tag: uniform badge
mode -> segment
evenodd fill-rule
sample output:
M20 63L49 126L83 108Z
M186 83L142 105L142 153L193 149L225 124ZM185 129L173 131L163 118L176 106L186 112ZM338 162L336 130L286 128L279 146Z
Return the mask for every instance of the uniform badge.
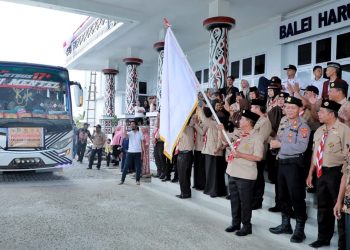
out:
M334 82L332 82L330 86L333 87L335 86Z
M329 106L329 102L324 102L324 106L328 107Z
M307 138L308 134L308 128L301 128L300 131L303 138Z
M245 151L249 150L249 145L247 144L245 144L242 146Z
M328 144L328 147L333 148L334 146L334 142L333 144L332 142Z

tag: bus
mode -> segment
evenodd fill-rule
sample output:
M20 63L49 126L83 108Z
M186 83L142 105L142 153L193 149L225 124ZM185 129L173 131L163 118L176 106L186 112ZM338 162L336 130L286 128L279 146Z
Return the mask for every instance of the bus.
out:
M44 171L57 170L72 165L73 161L73 147L74 123L72 113L72 91L74 95L76 106L82 106L83 102L83 91L80 84L69 80L68 70L62 67L16 62L0 62L0 172L9 171L25 171L29 170Z

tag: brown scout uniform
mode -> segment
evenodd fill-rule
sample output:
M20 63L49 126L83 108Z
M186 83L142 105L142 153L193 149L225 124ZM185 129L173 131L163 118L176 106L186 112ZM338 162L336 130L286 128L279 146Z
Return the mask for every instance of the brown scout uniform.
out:
M251 180L256 180L257 176L257 171L256 162L249 161L245 159L241 158L237 158L229 162L226 172L229 176L234 177ZM247 154L251 154L257 156L263 156L264 148L264 144L262 136L255 130L252 130L249 136L245 137L242 137L239 145L237 151Z
M335 123L328 131L328 135L325 141L323 153L322 174L317 180L317 185L318 215L318 239L329 243L334 233L334 225L335 219L333 215L333 208L336 203L342 177L342 170L346 164L345 157L347 149L347 145L350 141L350 128L338 120ZM326 131L326 125L323 125L315 132L314 139L313 163L316 167L317 157L317 151L322 140L323 135ZM338 222L338 232L339 238L338 245L341 250L345 243L345 221L342 217Z

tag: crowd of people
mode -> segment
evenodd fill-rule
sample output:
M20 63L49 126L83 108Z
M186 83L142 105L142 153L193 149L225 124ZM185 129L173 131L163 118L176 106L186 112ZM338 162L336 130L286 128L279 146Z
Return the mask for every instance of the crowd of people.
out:
M156 177L169 181L173 167L175 171L174 181L179 180L180 194L176 196L182 199L191 198L191 175L193 167L193 188L202 191L211 197L227 196L231 201L232 221L226 232L235 232L239 236L244 236L252 233L251 217L253 209L262 209L262 205L265 186L265 170L270 182L275 184L276 206L269 208L269 212L281 212L281 224L268 230L274 234L291 234L290 242L301 243L306 237L304 230L307 217L306 192L314 192L317 198L318 238L309 245L314 248L330 245L333 236L335 219L338 225L338 249L346 249L346 239L350 239L350 165L349 161L350 127L350 103L347 99L348 83L341 79L341 65L336 62L328 62L326 72L327 79L322 77L323 69L319 66L313 67L314 79L309 82L302 82L296 78L297 69L293 64L286 67L286 77L283 81L275 75L270 79L261 79L258 86L249 87L249 81L241 80L241 90L234 86L234 77L227 77L226 87L206 91L207 99L199 94L199 105L189 120L179 138L172 161L168 160L163 153L164 145L159 135L159 118L154 136L154 155L157 167ZM295 218L296 224L294 231L291 225L291 218ZM214 107L213 113L208 102ZM220 122L215 121L215 115Z

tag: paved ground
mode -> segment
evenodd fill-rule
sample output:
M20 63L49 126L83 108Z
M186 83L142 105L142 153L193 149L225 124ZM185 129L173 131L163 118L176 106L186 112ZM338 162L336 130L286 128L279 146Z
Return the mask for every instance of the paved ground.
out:
M28 173L6 174L0 175L0 250L25 249L156 249L271 249L278 250L293 249L291 245L285 245L254 235L242 238L224 232L227 222L207 211L186 206L186 201L158 195L149 188L145 188L148 184L143 182L140 187L135 185L135 181L128 177L126 184L122 186L117 185L120 178L119 169L86 170L86 165L77 164L74 168L66 169L63 173L47 174L34 174Z

